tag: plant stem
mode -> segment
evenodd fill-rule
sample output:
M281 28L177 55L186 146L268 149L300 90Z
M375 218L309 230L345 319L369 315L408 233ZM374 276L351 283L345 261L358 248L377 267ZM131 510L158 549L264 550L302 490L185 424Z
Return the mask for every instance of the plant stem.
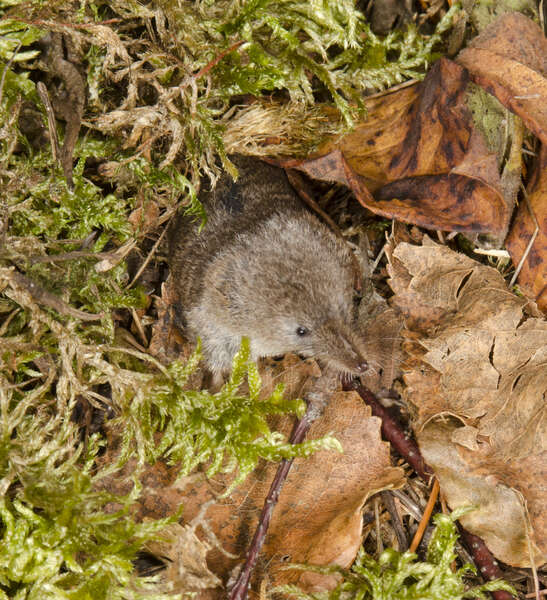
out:
M293 459L283 459L279 465L265 501L255 532L244 563L229 596L230 600L245 600L247 594L251 576L264 542L274 509L278 501L281 490L291 467ZM312 423L318 415L314 400L307 400L307 410L303 417L295 423L289 439L290 443L294 444L303 442Z

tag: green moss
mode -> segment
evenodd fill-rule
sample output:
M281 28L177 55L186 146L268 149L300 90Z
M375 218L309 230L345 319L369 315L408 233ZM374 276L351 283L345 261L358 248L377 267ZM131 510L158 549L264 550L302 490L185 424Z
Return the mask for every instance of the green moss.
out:
M335 3L328 0L249 0L243 3L221 0L216 2L159 0L146 6L124 2L103 3L98 1L77 6L69 2L50 3L47 7L48 19L89 23L103 19L112 24L102 25L100 30L64 29L65 35L72 37L76 47L83 48L89 91L88 111L92 126L106 134L129 138L131 147L145 143L161 166L182 160L193 184L197 185L202 174L214 177L218 171L214 158L219 155L225 169L235 174L235 170L227 158L223 142L225 119L236 112L239 97L275 94L297 106L305 106L312 114L317 98L332 103L342 116L336 127L340 133L353 124L361 111L363 91L380 90L410 78L423 77L430 63L438 56L434 51L459 8L455 4L439 23L433 35L424 37L411 27L405 32L395 32L383 38L375 36L352 0L341 0ZM309 152L310 140L303 120L285 133L293 147ZM43 33L10 20L19 29L17 38L24 46ZM24 17L43 16L45 5L32 1ZM320 144L322 135L331 134L332 122L318 131L312 143Z
M474 126L478 128L482 133L490 151L499 155L500 148L504 148L504 143L508 127L506 121L508 117L507 111L495 97L489 94L483 89L469 82L467 94L466 102L472 114Z
M217 395L185 389L188 379L200 360L197 351L187 364L176 362L165 368L146 355L130 350L85 342L90 335L73 322L65 325L13 289L14 302L3 307L7 310L25 306L24 316L12 330L4 330L0 360L0 559L0 597L28 599L115 599L168 598L156 592L156 579L136 576L133 564L137 552L173 519L138 523L131 510L141 495L136 464L132 492L127 496L105 492L120 466L130 457L153 462L162 458L177 464L180 475L188 472L199 464L207 464L209 476L221 470L238 470L232 488L244 479L262 457L269 460L308 455L317 448L340 448L331 437L290 446L280 434L268 428L266 416L281 413L302 413L302 402L284 400L280 387L265 401L258 400L260 382L254 364L250 363L248 341L235 359L231 379ZM99 384L109 385L111 393L107 402L120 415L106 425L114 432L123 430L122 452L117 465L97 466L98 450L104 442L94 436L81 443L78 428L71 418L77 398L97 402ZM249 383L249 395L241 394L240 388L246 378Z
M478 31L481 32L496 19L504 14L512 12L520 12L538 21L538 4L533 0L484 0L469 2L468 0L461 3L470 16L473 24Z
M141 459L153 461L165 456L173 463L180 463L180 475L185 475L201 464L208 463L207 474L210 478L220 471L231 472L237 469L238 473L226 494L243 481L256 467L260 459L279 461L284 458L307 457L319 448L341 450L340 444L331 436L318 440L311 440L295 445L288 444L283 435L269 428L267 416L279 414L303 415L306 405L300 400L284 399L282 386L278 386L269 398L261 400L259 396L261 383L255 363L250 360L250 341L244 338L240 351L235 355L230 379L218 393L212 394L205 390L187 390L187 381L200 359L199 347L186 364L175 361L159 376L151 380L148 393L138 393L122 405L120 416L111 423L113 428L124 427L124 439L122 456L129 456L134 443ZM242 394L239 389L248 381L248 394ZM157 432L162 432L161 442L157 443Z
M43 450L44 462L30 464L24 475L24 486L15 498L3 497L0 501L0 598L62 600L162 599L173 598L172 595L154 593L155 581L154 577L135 577L133 562L144 543L153 539L172 519L138 524L128 512L141 492L137 485L128 497L94 490L103 473L91 475L98 447L93 439L87 456L79 463L78 452L72 456L64 456L66 445L55 447L51 440ZM51 460L58 451L63 459L62 465L58 466ZM43 442L44 423L33 430ZM5 458L8 453L2 448L1 458Z
M295 586L283 586L277 590L302 600L460 600L467 598L487 599L490 591L503 590L517 594L510 585L500 580L491 581L485 584L469 588L465 584L464 577L470 573L475 573L475 569L470 563L454 571L450 568L456 558L455 545L458 538L455 520L470 509L460 509L451 515L437 514L433 519L436 527L429 543L425 562L418 561L416 554L409 552L400 553L392 549L384 550L377 560L369 556L361 549L352 567L348 570L337 567L315 567L308 565L298 565L291 567L323 574L337 574L341 576L341 581L332 591L313 594L307 594Z
M11 105L21 93L26 98L37 99L34 83L29 79L30 71L15 71L13 66L36 58L39 54L38 50L24 48L32 44L44 36L45 32L39 29L11 19L0 20L0 70L5 81L2 91ZM5 5L3 1L0 5L0 10Z

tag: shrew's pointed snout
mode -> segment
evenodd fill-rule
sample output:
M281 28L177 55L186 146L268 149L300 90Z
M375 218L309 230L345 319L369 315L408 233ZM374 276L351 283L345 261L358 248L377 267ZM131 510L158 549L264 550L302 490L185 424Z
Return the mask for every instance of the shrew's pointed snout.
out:
M330 322L323 328L323 344L322 351L316 353L318 358L322 358L333 367L342 372L347 372L358 376L363 374L368 370L369 366L367 361L364 356L362 340L344 323L335 322Z

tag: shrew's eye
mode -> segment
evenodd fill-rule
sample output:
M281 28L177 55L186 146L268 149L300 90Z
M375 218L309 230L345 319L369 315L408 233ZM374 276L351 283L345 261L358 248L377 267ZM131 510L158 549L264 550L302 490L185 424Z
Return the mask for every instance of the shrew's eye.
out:
M299 326L296 330L296 334L299 336L304 336L308 334L309 332L309 330L305 327Z

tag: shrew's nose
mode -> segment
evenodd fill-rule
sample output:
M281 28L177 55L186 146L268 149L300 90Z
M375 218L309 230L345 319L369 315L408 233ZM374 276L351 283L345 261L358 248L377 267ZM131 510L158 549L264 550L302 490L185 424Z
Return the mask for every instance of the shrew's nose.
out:
M368 364L366 361L362 361L356 365L356 369L358 372L363 373L368 369Z

